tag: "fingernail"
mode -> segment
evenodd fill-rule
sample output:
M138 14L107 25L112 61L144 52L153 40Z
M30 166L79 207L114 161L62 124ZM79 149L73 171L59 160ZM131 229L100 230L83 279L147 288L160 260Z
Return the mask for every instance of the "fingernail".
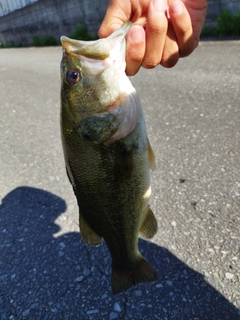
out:
M143 29L139 26L134 26L130 29L129 34L129 36L132 42L136 43L141 42L143 41L144 37L144 33Z
M166 0L153 0L153 4L154 8L158 11L165 11L167 9L167 5Z
M183 11L183 6L182 1L173 1L171 5L172 6L171 10L173 14L177 15L181 15Z

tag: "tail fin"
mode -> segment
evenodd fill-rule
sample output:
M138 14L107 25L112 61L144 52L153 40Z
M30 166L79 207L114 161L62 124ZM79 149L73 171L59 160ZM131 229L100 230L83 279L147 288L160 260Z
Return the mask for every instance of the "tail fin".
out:
M140 283L151 282L155 281L159 278L158 277L155 271L149 263L141 256L139 262L131 269L118 269L113 267L112 274L112 290L113 294L117 294L125 291L129 289L133 286Z

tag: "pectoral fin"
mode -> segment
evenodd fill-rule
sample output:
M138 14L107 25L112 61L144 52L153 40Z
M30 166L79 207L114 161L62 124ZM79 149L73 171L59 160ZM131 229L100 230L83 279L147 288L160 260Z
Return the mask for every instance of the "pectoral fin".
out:
M99 245L102 241L102 237L98 236L92 229L81 214L79 211L79 218L80 230L82 238L85 244L88 245L89 243L95 246Z
M148 211L146 215L146 217L139 232L140 232L140 235L146 239L152 238L157 232L158 224L157 226L157 221L152 211L149 206L149 208Z
M115 179L119 182L123 182L127 180L131 175L133 168L133 154L134 150L133 149L129 151L125 149L124 144L123 146L120 142L116 147L116 153L114 169L114 175Z

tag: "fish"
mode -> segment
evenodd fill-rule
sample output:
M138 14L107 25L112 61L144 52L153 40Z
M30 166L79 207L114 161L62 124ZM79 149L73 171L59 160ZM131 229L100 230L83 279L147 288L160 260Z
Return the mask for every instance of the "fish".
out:
M152 238L157 232L157 221L149 205L149 199L151 194L150 175L150 169L155 169L155 157L147 136L146 126L140 100L137 94L125 72L126 41L125 37L132 24L128 20L108 37L92 41L81 41L62 36L61 40L63 52L61 63L61 138L67 174L76 197L79 209L79 224L81 236L85 244L97 246L104 240L111 255L112 261L111 285L113 295L126 291L137 284L156 281L158 277L154 269L139 252L138 245L138 235L146 239Z

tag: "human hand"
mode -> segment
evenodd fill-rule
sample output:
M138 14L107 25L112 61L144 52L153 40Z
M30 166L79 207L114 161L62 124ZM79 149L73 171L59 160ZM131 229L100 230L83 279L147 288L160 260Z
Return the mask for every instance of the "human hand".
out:
M153 68L160 64L165 67L173 67L177 62L180 57L184 57L192 53L194 49L198 46L200 34L205 20L207 8L207 0L116 0L110 0L107 11L99 31L99 37L107 37L127 20L131 20L134 24L128 33L126 38L127 42L126 69L126 73L130 76L136 74L140 67L149 68Z

